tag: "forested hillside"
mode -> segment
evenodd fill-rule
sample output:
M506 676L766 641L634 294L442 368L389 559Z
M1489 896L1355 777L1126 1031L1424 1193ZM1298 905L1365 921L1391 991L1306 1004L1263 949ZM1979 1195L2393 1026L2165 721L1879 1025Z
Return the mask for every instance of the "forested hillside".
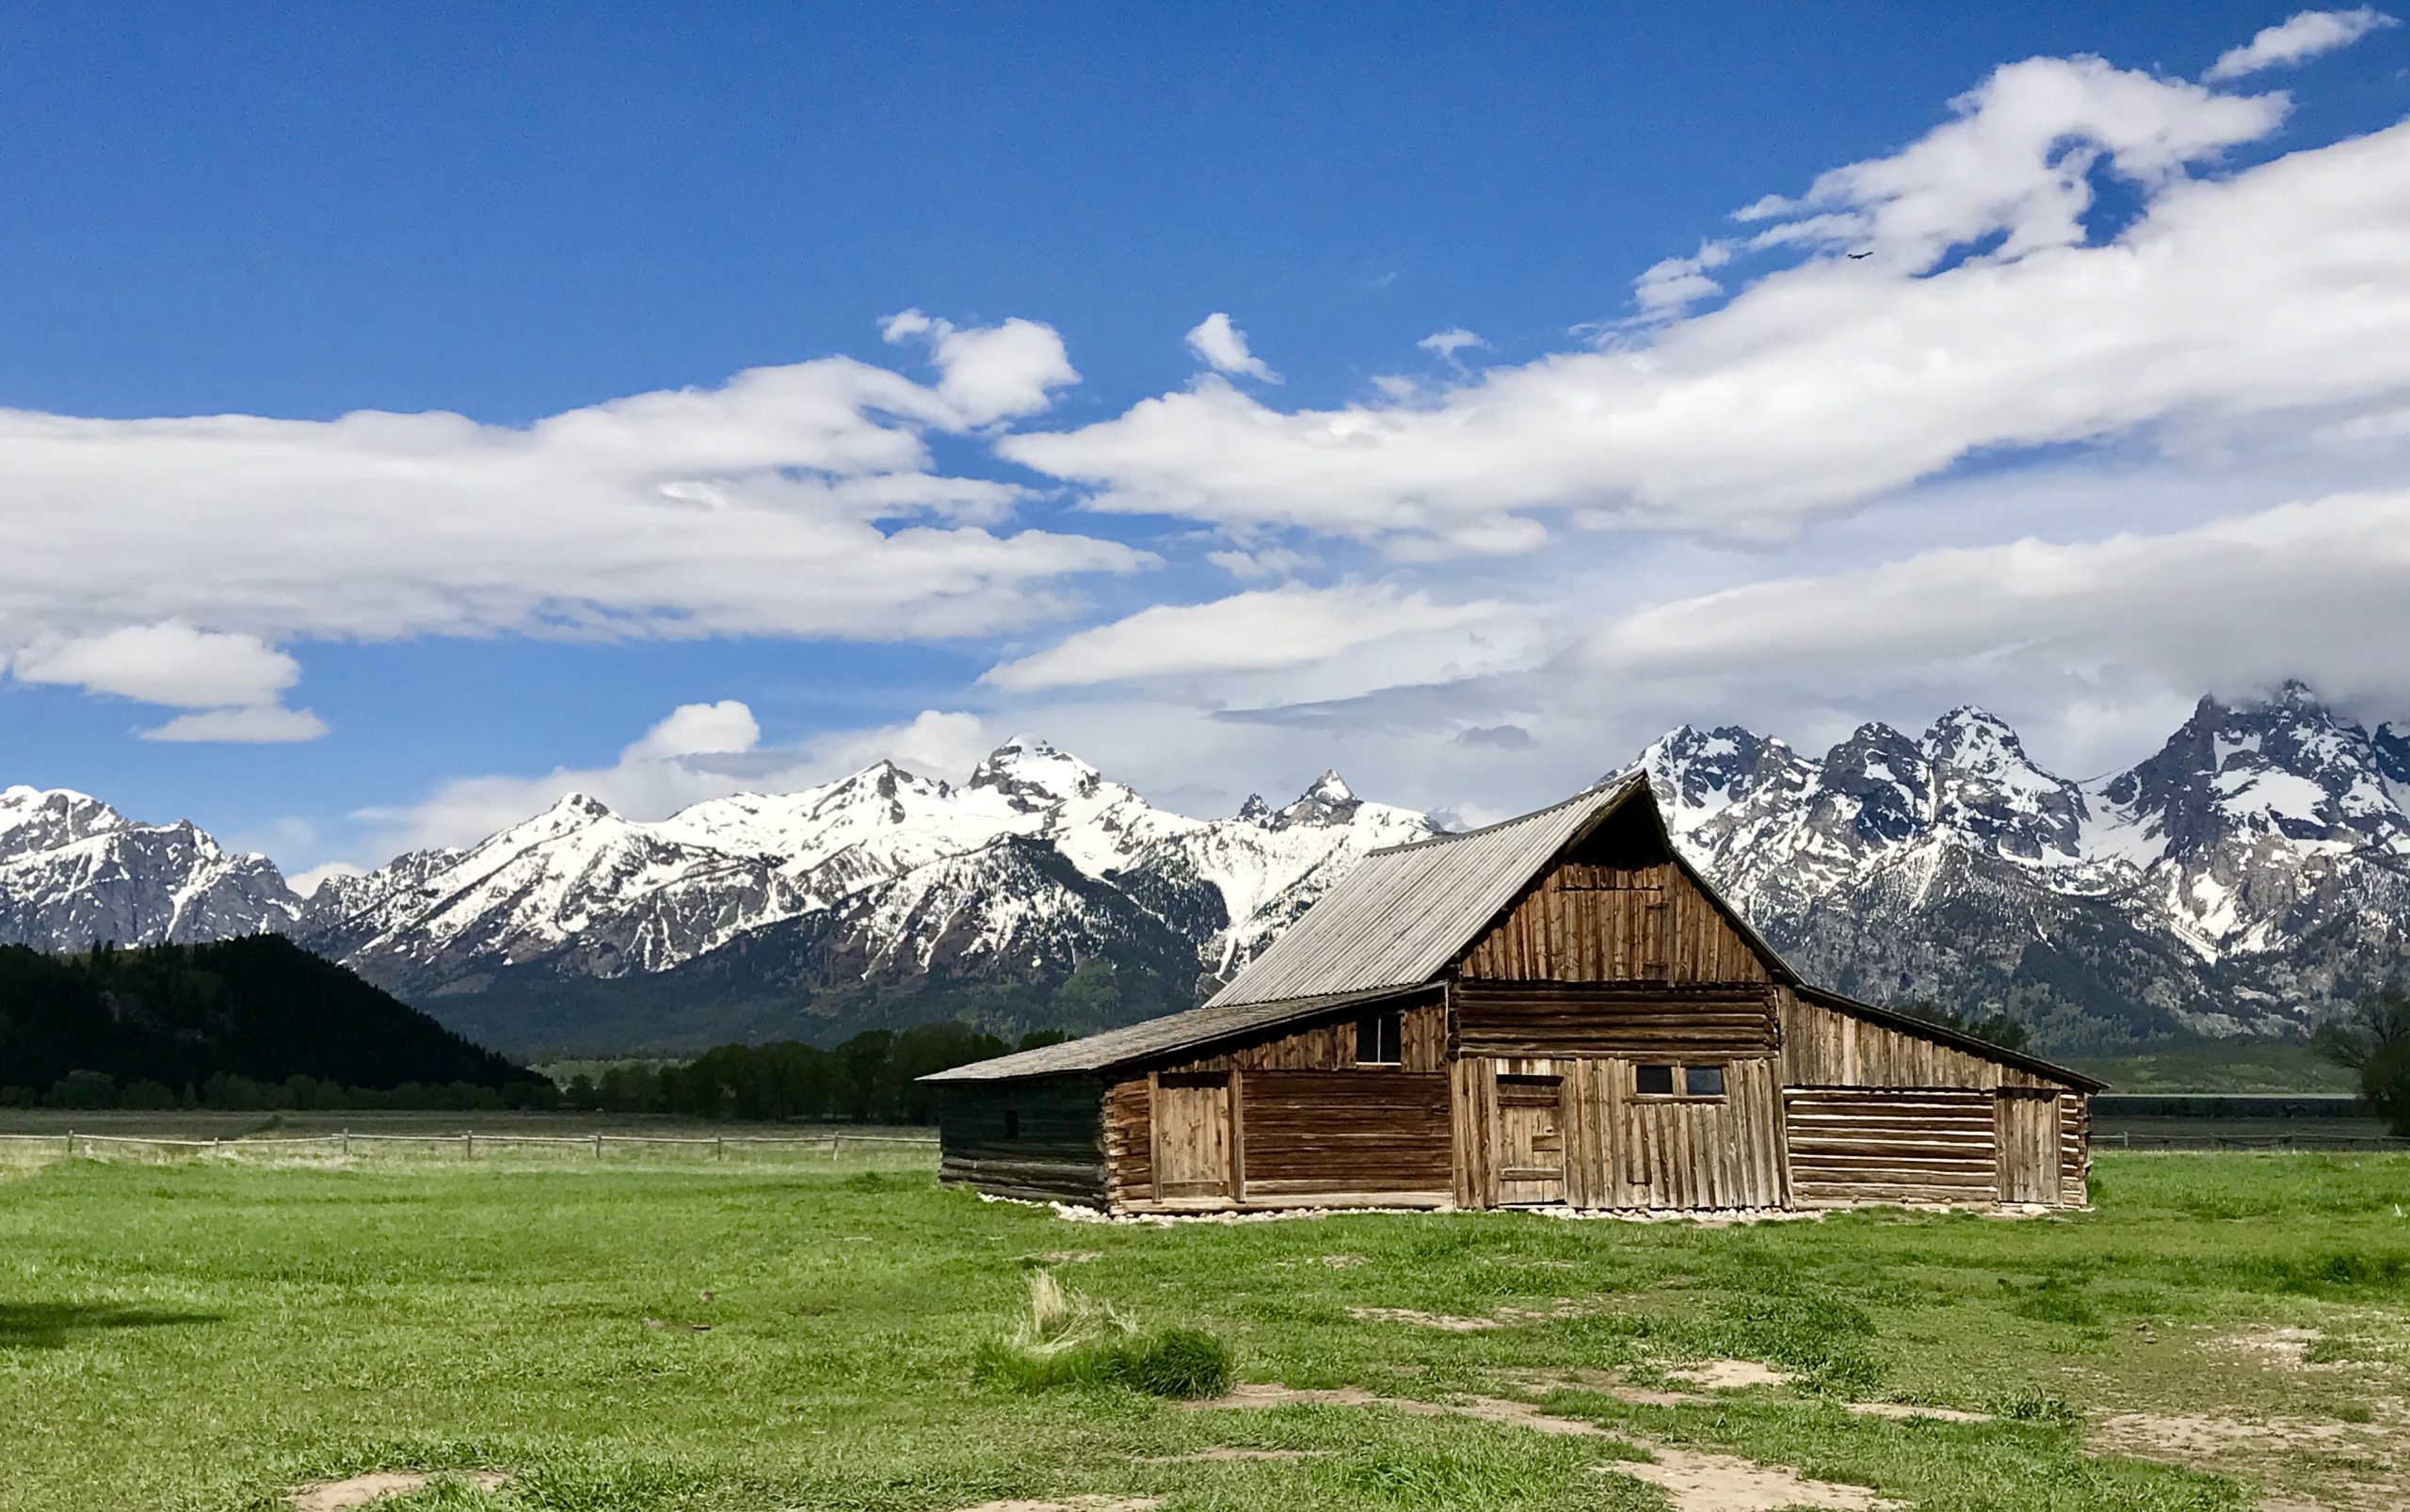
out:
M276 1084L299 1076L353 1087L386 1089L411 1083L438 1086L458 1083L501 1089L543 1080L462 1037L340 966L313 955L278 935L256 935L204 944L167 944L54 956L19 946L0 946L0 1088L42 1090L79 1071L182 1090L226 1075Z

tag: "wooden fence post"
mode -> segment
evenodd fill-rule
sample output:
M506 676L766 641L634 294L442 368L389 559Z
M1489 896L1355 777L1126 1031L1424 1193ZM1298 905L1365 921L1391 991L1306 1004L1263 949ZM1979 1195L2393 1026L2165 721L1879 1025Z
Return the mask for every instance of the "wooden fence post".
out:
M593 1135L593 1149L595 1157L598 1161L602 1158L603 1134L598 1130Z
M464 1132L464 1158L473 1162L474 1156L474 1131Z
M347 1127L341 1131L341 1157L347 1160L349 1155L349 1135Z

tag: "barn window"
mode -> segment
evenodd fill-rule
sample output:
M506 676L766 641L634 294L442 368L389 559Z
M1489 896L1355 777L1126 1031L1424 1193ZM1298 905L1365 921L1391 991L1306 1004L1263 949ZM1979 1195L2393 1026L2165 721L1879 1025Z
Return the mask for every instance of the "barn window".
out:
M1722 1064L1699 1065L1642 1064L1634 1067L1634 1092L1640 1096L1719 1099L1725 1095L1725 1068Z
M1359 1065L1399 1065L1402 1060L1402 1012L1395 1010L1364 1016L1356 1022L1356 1062Z
M1020 1112L1016 1109L1008 1109L1004 1111L1004 1137L1008 1140L1016 1140L1020 1138Z

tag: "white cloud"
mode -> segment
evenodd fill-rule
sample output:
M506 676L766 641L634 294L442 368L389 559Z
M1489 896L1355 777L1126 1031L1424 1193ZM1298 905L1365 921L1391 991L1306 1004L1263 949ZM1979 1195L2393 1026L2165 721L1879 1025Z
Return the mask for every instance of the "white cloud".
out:
M201 632L183 623L135 625L83 637L42 636L13 657L8 669L19 681L36 684L79 685L88 690L171 707L202 708L271 704L299 677L295 659L249 635Z
M2349 45L2380 29L2400 24L2398 19L2367 6L2346 10L2315 10L2299 12L2281 24L2263 29L2245 43L2223 53L2202 77L2209 82L2223 82L2278 67L2290 67Z
M1420 348L1453 362L1460 350L1487 346L1487 343L1481 337L1469 330L1458 327L1436 332L1423 338L1416 344Z
M2289 504L2177 530L2066 543L2032 539L1926 552L1873 566L1756 583L1641 609L1619 617L1590 638L1582 664L1606 686L1748 690L1747 702L1830 703L1860 709L1912 692L1924 702L1942 698L2039 711L2047 723L2064 723L2063 706L2247 694L2290 677L2307 677L2328 697L2390 713L2410 712L2410 673L2397 654L2410 580L2410 492L2386 491Z
M328 881L336 877L366 876L366 868L348 862L332 861L286 877L287 885L296 893L304 897L312 896Z
M1827 173L1767 232L1791 257L1715 309L1649 327L1646 338L1494 369L1436 393L1416 389L1339 409L1282 410L1213 381L1140 402L1117 418L1065 432L1015 434L999 444L1010 458L1087 487L1094 509L1180 514L1238 530L1286 525L1353 539L1443 540L1461 528L1530 548L1552 514L1597 525L1774 540L1968 459L2064 443L2155 445L2311 416L2338 421L2410 403L2410 124L2197 181L2186 169L2266 136L2284 119L2283 96L2239 98L2083 58L2032 60L1998 70L1930 134L1899 153ZM2144 207L2113 239L2087 231L2091 171L2128 178ZM1865 260L1801 254L1826 245L1871 251ZM1522 523L1520 538L1497 536L1502 519Z
M1215 312L1185 334L1190 350L1218 372L1249 377L1276 384L1280 377L1251 353L1245 333L1235 327L1228 314Z
M700 754L742 752L751 750L760 739L760 729L748 706L740 700L726 700L709 703L693 703L680 706L627 748L622 759L635 760Z
M0 652L14 648L19 677L94 666L107 686L130 688L144 661L166 669L138 673L144 692L199 704L206 679L230 679L229 703L250 700L290 667L269 645L311 638L385 640L429 635L537 634L602 637L737 635L912 639L983 634L1059 615L1071 601L1067 577L1145 567L1148 555L1089 536L1001 528L1021 494L1014 486L933 471L925 439L1043 403L1046 387L1069 372L1046 328L1013 322L940 337L937 388L845 359L743 372L716 389L649 393L563 412L524 426L483 425L456 414L358 412L327 422L227 416L108 421L0 410Z
M915 309L889 317L882 325L882 336L892 345L915 338L927 340L940 377L937 391L969 424L977 425L1039 412L1052 404L1052 390L1079 380L1059 335L1051 326L1017 317L989 328L959 328Z
M1486 603L1445 604L1387 587L1357 585L1314 588L1292 585L1191 605L1156 605L1117 621L1077 633L1044 651L996 666L982 680L1007 690L1020 691L1151 678L1277 670L1324 661L1354 648L1414 632L1448 630L1497 617L1500 606Z
M287 709L270 704L201 711L180 715L158 726L140 732L141 740L173 743L281 744L313 741L329 732L326 725L313 711Z
M353 817L366 828L362 859L376 864L403 850L472 844L543 811L570 793L587 793L632 819L657 820L695 802L740 792L789 792L819 784L887 758L916 772L958 779L995 743L979 716L928 710L902 725L832 732L788 747L760 748L758 726L749 708L738 700L682 705L626 747L608 766L560 766L538 775L483 775L449 780L417 804L362 810Z
M1665 259L1646 269L1634 282L1634 298L1643 320L1664 320L1683 314L1690 305L1722 292L1722 285L1707 272L1730 261L1732 251L1727 242L1706 241L1693 256Z

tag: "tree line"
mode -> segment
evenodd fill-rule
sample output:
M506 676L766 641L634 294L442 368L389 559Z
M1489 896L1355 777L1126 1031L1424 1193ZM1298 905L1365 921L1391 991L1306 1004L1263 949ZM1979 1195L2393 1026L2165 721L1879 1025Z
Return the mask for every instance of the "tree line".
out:
M927 1125L936 1119L935 1089L919 1084L916 1078L1021 1049L1061 1042L1069 1036L1058 1030L1034 1032L1011 1042L956 1021L896 1030L866 1030L829 1049L795 1041L718 1046L682 1065L624 1064L572 1077L562 1094L562 1106L579 1111L676 1115L699 1119L849 1121Z

